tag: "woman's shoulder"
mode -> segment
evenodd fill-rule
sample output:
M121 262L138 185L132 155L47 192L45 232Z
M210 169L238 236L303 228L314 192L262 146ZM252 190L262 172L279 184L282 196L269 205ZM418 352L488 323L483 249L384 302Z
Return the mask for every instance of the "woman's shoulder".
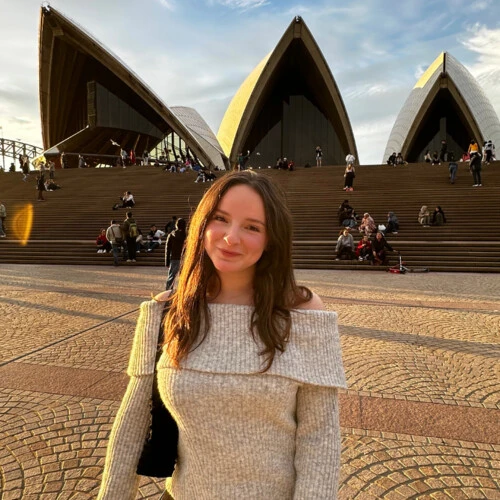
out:
M311 299L306 302L302 303L296 307L296 309L309 310L325 310L325 307L322 300L321 299L316 293L312 292L311 291L312 294Z
M154 297L154 300L158 302L163 302L167 301L172 293L172 290L169 290L161 292Z

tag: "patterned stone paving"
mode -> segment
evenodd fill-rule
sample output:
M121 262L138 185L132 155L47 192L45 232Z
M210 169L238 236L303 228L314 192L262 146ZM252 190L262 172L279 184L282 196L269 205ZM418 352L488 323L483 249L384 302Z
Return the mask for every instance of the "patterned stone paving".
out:
M500 277L493 275L430 274L426 275L390 275L385 273L298 271L299 280L320 294L329 309L337 310L349 389L345 397L368 398L362 409L378 408L372 401L383 401L384 414L372 420L371 430L355 426L370 421L369 413L354 421L343 415L343 422L358 422L343 428L342 465L340 499L448 499L477 498L500 499L500 433L491 432L482 443L465 438L472 433L451 418L453 408L466 412L478 412L477 425L495 425L491 418L500 406L500 353L498 339L500 332ZM131 268L110 269L57 266L5 266L0 266L0 313L3 320L0 335L0 378L0 488L2 499L95 499L109 433L123 385L118 383L100 391L103 376L119 382L125 369L140 301L163 288L163 269ZM443 418L420 425L423 415L417 412L408 423L397 423L408 430L396 434L386 432L402 404L433 410ZM143 478L137 498L159 498L162 482ZM51 369L54 377L66 376L68 380L50 385ZM34 377L32 381L19 379L26 373ZM407 432L417 428L427 435ZM41 374L37 388L36 370Z
M353 429L352 433L343 437L340 499L384 498L389 499L467 499L500 498L500 446L417 436L399 435Z

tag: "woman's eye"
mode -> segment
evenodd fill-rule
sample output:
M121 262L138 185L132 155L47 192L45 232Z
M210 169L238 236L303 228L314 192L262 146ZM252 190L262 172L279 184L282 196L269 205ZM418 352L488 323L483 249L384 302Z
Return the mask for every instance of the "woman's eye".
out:
M252 226L248 226L248 229L251 231L260 232L260 228L256 226L250 225Z
M226 221L225 217L221 215L215 215L213 218L214 220L224 222Z

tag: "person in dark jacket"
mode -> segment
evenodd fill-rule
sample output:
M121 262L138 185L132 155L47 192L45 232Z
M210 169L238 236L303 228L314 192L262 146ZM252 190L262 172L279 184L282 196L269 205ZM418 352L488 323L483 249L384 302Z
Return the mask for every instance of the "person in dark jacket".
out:
M170 221L165 225L165 233L167 236L167 238L169 234L176 229L177 218L178 217L174 215Z
M433 213L432 217L431 224L436 226L440 226L446 223L446 217L444 212L441 207L442 206L437 206Z
M168 274L166 284L166 290L171 290L173 284L176 276L180 268L181 258L185 240L187 235L186 230L186 223L185 219L179 218L176 223L176 230L172 232L168 235L165 247L165 264L168 269Z
M390 251L394 251L394 249L389 245L382 232L378 231L375 238L372 243L373 263L375 265L382 265L386 263L387 258L386 253L386 249Z
M394 212L390 211L389 213L388 211L388 216L386 228L385 233L387 234L391 233L394 234L398 234L399 228L399 221L397 217L394 213Z
M125 237L127 248L127 253L128 255L127 262L136 262L136 239L138 235L137 224L136 220L134 219L131 211L126 213L126 218L122 224L122 231Z
M45 201L44 196L43 198L43 193L45 190L45 186L44 181L45 181L43 172L41 173L37 176L36 181L37 190L38 192L38 196L37 201Z

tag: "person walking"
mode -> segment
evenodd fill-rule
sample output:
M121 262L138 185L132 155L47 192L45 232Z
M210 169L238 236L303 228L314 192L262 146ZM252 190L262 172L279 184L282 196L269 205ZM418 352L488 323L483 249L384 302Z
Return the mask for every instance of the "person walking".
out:
M165 291L141 305L128 371L130 381L114 422L109 441L98 500L135 499L139 483L137 467L149 429L151 396L154 384L178 429L178 446L161 452L179 451L172 477L166 480L164 498L187 499L337 499L341 452L338 389L346 387L337 322L337 313L326 310L320 298L309 289L296 283L292 265L292 220L284 194L268 176L245 171L226 174L211 185L199 204L192 218L177 288L174 292ZM162 339L161 357L154 363L160 334Z
M458 164L454 161L449 163L449 173L450 183L453 184L455 183L457 176Z
M51 160L48 162L49 178L50 180L54 180L55 176L55 164L53 160Z
M45 201L44 196L43 198L43 193L45 190L45 185L44 174L40 173L37 177L36 180L36 185L38 194L37 201Z
M5 222L7 214L5 205L4 205L2 201L0 201L0 235L1 239L6 237L5 228Z
M473 183L474 181L473 187L481 187L482 185L481 174L482 164L482 159L480 154L471 155L470 166L470 170L473 176Z
M21 167L23 174L23 181L27 181L29 174L30 176L29 158L25 155L21 155L20 157Z
M182 252L183 252L185 240L187 235L186 230L186 223L185 219L179 218L176 223L176 229L168 234L165 247L165 264L168 269L168 274L166 284L166 290L171 290L176 276L180 268Z
M127 247L127 251L128 255L127 262L136 262L136 239L138 235L138 229L136 221L133 217L132 211L126 212L126 218L122 225L122 230L125 240Z
M316 148L315 152L316 160L316 165L317 167L321 167L322 165L322 150L320 146L318 145Z
M167 236L173 231L176 229L177 220L177 216L174 215L169 222L165 225L165 229L164 231L166 236Z
M342 188L346 191L353 191L353 183L355 176L355 170L352 164L350 164L346 167L344 175L344 188Z
M113 265L118 267L119 263L119 258L122 247L124 240L122 229L116 220L112 220L111 225L107 228L106 232L106 236L107 240L111 243L112 247L113 259Z

